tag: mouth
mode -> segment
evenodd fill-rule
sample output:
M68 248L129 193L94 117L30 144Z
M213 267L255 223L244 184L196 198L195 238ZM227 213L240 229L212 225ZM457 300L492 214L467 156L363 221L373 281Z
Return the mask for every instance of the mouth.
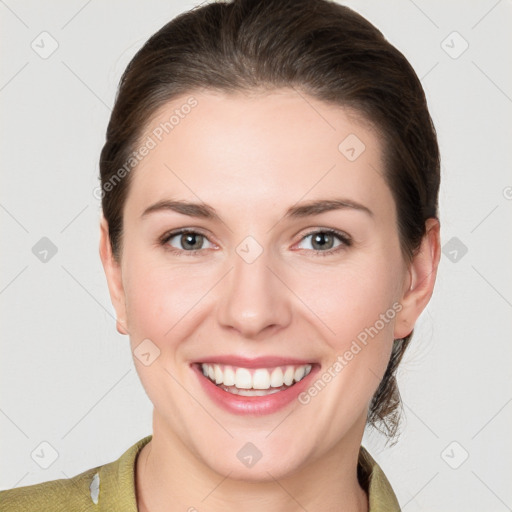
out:
M207 361L194 363L191 366L199 378L202 388L213 402L231 413L261 415L275 412L293 402L298 396L309 384L314 375L319 370L320 365L314 362L294 361L277 358L262 358L258 360L248 360L229 356Z
M312 364L279 366L272 368L249 368L237 367L229 365L202 363L200 365L203 375L220 388L229 393L242 396L264 396L280 392L289 388L303 379L311 372Z

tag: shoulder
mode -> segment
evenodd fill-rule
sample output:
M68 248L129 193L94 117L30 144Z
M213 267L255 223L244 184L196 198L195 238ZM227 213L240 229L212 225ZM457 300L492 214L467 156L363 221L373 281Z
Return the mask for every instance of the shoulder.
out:
M48 511L61 512L73 510L86 512L94 506L91 496L89 487L94 475L100 467L90 469L69 479L60 479L12 489L0 492L0 509L4 512L13 512Z
M137 512L134 480L136 459L139 452L151 439L152 434L140 440L130 447L115 461L89 469L71 478L53 480L33 485L0 491L0 511L5 512L86 512L90 511L103 512L118 510L125 512Z
M369 512L400 512L400 508L399 503L391 485L385 474L379 465L365 448L361 445L359 454L358 469L358 477L361 484L367 493L369 501Z

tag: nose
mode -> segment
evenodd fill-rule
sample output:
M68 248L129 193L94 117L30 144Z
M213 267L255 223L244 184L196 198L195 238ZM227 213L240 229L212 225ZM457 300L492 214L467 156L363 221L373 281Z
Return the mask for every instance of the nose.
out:
M251 339L261 339L284 328L290 324L292 315L290 291L279 274L279 267L268 252L264 251L253 261L242 252L233 254L232 261L233 268L223 281L222 296L219 302L218 311L218 320L222 327L236 331L240 337Z

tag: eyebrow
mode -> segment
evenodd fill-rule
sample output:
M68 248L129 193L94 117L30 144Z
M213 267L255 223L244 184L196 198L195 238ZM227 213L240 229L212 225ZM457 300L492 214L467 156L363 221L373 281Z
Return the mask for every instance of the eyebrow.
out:
M330 211L335 210L349 209L364 212L373 218L373 213L370 209L363 205L354 201L346 199L328 199L324 200L315 200L290 207L283 217L287 219L300 218L317 215ZM145 217L152 213L163 211L173 211L184 215L211 220L222 221L214 208L204 203L197 203L178 200L161 200L145 209L140 217Z

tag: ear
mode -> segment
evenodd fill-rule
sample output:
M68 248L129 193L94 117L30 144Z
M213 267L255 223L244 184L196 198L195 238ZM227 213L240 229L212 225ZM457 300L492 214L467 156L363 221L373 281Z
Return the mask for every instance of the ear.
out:
M401 301L402 309L397 316L395 324L394 339L404 338L411 333L419 316L427 305L432 295L437 274L441 251L440 244L440 225L438 219L430 218L426 220L426 232L418 249L409 265L408 277L405 281Z
M117 331L121 334L128 334L128 330L126 320L126 307L124 290L122 280L121 264L115 260L111 248L108 223L102 214L100 225L100 233L99 252L107 280L111 301L116 311L117 318L116 323Z

